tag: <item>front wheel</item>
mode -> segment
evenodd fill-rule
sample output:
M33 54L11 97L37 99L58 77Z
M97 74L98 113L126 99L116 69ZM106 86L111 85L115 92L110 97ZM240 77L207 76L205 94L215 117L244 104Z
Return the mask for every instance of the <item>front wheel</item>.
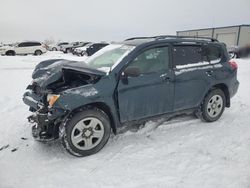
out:
M82 111L77 113L68 121L66 123L63 128L64 129L61 134L62 142L66 150L72 155L81 157L91 155L96 153L104 147L108 140L110 136L111 128L109 118L104 112L97 108L90 109L86 109Z
M6 54L8 56L15 56L17 54L13 51L7 51Z
M88 53L86 51L82 51L84 52L81 52L81 56L88 56Z
M202 105L201 110L201 117L204 121L211 122L218 120L221 116L224 111L225 107L226 100L224 92L220 89L214 89L210 91L210 92L205 98Z

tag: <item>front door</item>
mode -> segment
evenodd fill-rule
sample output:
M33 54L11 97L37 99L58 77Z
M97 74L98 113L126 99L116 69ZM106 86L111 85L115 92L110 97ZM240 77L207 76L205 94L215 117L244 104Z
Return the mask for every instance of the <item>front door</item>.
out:
M15 50L16 52L16 54L29 54L27 52L29 51L30 45L29 47L29 42L25 42L21 43L17 46Z
M138 55L127 67L124 72L129 69L134 68L140 72L135 76L126 76L120 80L118 86L117 90L120 119L122 123L158 115L168 112L172 111L173 107L174 95L174 88L173 75L169 68L169 47L154 47L146 50Z

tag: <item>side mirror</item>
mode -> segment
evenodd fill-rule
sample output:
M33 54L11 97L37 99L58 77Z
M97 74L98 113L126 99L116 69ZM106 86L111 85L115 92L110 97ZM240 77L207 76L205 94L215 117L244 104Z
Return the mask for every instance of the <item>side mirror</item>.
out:
M138 77L140 75L140 71L138 67L127 67L123 73L123 77Z

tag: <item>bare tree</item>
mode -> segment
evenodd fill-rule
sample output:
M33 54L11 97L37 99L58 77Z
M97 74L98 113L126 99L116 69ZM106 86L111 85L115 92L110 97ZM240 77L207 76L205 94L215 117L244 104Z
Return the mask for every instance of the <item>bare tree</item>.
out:
M49 38L44 40L44 44L48 46L55 43L55 39L54 41L53 37L51 37Z

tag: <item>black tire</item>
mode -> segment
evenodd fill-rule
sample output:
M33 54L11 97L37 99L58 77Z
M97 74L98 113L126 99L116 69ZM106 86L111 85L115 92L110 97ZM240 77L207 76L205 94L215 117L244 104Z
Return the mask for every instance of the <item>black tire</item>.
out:
M213 89L208 93L204 99L203 103L201 107L201 116L200 116L203 121L209 122L213 122L219 119L224 111L226 102L226 100L224 92L220 89Z
M37 56L42 55L42 51L40 50L36 50L34 54L35 55Z
M7 51L6 54L8 56L15 56L15 54L16 56L15 51Z
M88 53L85 51L84 50L81 54L81 56L88 56Z
M58 48L54 47L53 46L52 51L57 51L57 49Z
M70 49L66 49L66 53L70 53L72 51Z
M62 143L64 147L70 154L78 157L82 157L94 154L96 153L104 147L110 137L111 129L109 117L101 110L97 108L86 108L86 109L73 115L71 118L65 122L62 129L60 132L60 136L62 140ZM97 145L90 149L80 149L76 147L72 140L73 138L72 136L75 134L76 128L75 128L79 122L83 123L82 120L88 119L89 118L95 118L99 120L102 123L104 131L103 135L98 142L99 142ZM84 137L84 130L77 135L76 136ZM93 142L93 138L91 134L88 139L91 139L91 143ZM82 141L78 143L80 148L80 144ZM83 143L84 143L85 146L85 140Z

